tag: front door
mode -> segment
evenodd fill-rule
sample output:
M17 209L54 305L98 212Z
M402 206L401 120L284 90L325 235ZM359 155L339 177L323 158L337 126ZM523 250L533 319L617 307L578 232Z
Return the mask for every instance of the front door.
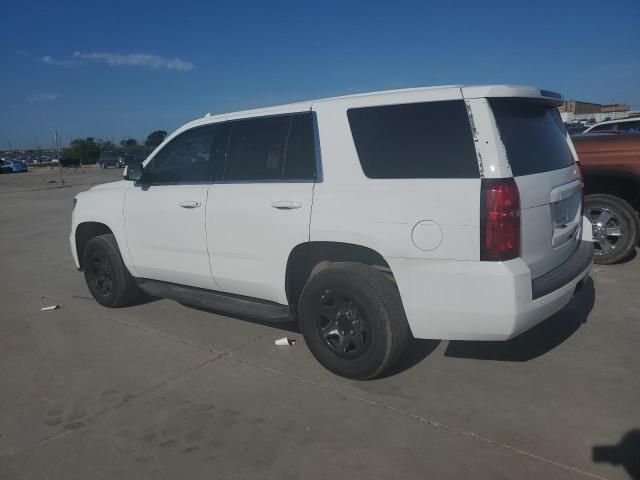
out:
M205 225L208 189L211 184L211 162L215 124L191 129L177 135L164 146L145 166L142 181L131 186L126 193L124 213L127 243L136 274L141 277L210 289L217 289L209 263Z

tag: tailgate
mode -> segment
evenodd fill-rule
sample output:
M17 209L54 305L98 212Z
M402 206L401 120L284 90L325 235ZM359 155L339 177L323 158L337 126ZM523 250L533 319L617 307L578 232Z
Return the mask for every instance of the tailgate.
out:
M519 190L521 210L521 256L530 269L534 279L549 272L569 259L578 247L581 235L582 215L582 184L579 171L575 163L570 141L556 108L538 100L518 98L489 99L511 171Z
M575 167L569 167L565 169L515 178L520 193L521 205L521 256L530 269L533 278L543 275L566 261L577 250L581 237L582 215L582 185Z

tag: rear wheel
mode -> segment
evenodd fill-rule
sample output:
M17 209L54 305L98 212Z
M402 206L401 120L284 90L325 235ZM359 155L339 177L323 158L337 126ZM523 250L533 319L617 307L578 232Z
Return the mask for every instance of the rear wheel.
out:
M626 201L612 195L599 194L585 196L585 214L592 223L593 235L595 245L594 262L600 264L611 264L624 260L636 246L640 229L638 215Z
M346 262L336 264L315 274L307 283L301 295L298 312L302 332L311 352L324 367L337 374L345 377L364 380L380 375L396 361L407 345L411 336L398 290L393 282L380 271L363 264Z
M140 291L123 262L115 238L111 233L92 238L87 243L83 252L83 270L88 287L96 301L105 306L115 308L130 305L139 297Z

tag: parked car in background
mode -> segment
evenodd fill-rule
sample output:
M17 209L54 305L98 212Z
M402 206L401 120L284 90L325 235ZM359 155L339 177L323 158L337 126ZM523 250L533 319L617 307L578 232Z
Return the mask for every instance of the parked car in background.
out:
M8 165L8 161L4 160L0 160L0 174L8 173L12 173L12 168Z
M22 160L9 160L4 162L3 171L7 173L19 173L28 171L28 167L26 161Z
M104 169L110 167L114 167L121 168L125 166L126 162L123 154L119 152L113 151L106 151L101 153L98 162L99 166Z
M626 259L636 247L640 233L640 224L638 214L640 207L640 134L628 134L592 133L571 137L583 171L585 186L585 214L593 224L593 235L595 243L595 263L610 264Z
M486 86L419 88L347 96L201 118L185 125L168 137L145 162L128 164L122 181L97 186L76 196L70 238L71 252L95 300L108 308L132 304L140 291L229 314L272 321L297 320L311 353L329 370L349 378L366 379L380 375L398 359L411 338L507 341L564 308L588 276L593 260L593 243L582 239L582 180L557 109L562 97L552 92L528 87Z
M624 133L640 133L640 117L631 117L633 118L620 119L601 122L587 128L583 133L619 132Z
M63 158L60 162L60 163L62 167L71 168L77 168L81 166L81 161L80 159L70 158Z

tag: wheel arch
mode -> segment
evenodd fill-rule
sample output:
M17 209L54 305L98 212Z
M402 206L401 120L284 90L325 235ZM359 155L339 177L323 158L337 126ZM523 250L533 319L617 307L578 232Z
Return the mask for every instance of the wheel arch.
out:
M101 222L91 221L83 222L77 225L75 232L75 244L78 261L81 271L84 267L83 262L83 252L86 245L91 239L99 235L114 234L113 230L107 225Z
M299 244L293 248L289 255L286 267L285 282L285 289L288 303L296 309L303 288L307 281L312 275L336 262L358 262L376 267L393 277L393 274L389 265L382 255L374 249L361 245L341 242L321 241L313 241Z

